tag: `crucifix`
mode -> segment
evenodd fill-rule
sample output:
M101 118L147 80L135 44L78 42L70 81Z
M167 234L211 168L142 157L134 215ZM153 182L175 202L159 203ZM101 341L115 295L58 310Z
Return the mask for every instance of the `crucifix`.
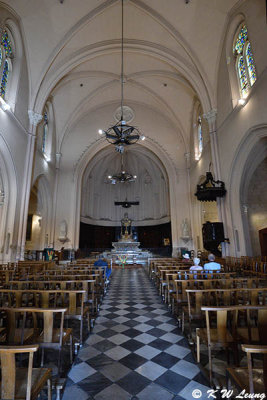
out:
M124 201L116 201L114 202L115 206L122 206L124 208L129 208L133 205L139 205L139 201L127 201L127 199Z

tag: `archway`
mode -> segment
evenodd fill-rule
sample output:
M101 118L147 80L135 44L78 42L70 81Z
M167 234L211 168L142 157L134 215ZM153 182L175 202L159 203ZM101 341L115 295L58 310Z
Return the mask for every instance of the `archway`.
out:
M123 159L124 169L137 177L135 182L112 184L108 176L119 173L121 169L121 155L115 152L113 146L108 146L99 152L95 156L88 164L84 172L82 180L81 215L80 248L86 248L97 249L102 247L111 249L111 243L119 238L121 221L126 211L133 222L133 233L141 242L141 246L147 248L156 248L160 251L164 251L164 244L171 240L169 182L166 171L162 163L154 153L143 146L133 145L124 152ZM126 209L120 206L115 206L114 201L126 201L140 202Z
M49 208L49 202L51 205L51 199L50 194L48 188L48 183L45 177L41 175L36 180L31 190L29 205L26 238L26 251L37 250L42 250L49 245L49 241L50 239L49 234L51 222L51 211Z
M3 192L0 196L0 258L1 262L11 261L15 259L17 250L16 241L16 230L14 230L17 195L17 183L16 174L12 158L9 149L1 136L0 137L0 146L1 150L0 155L0 190Z
M267 131L266 126L257 126L248 131L244 139L240 145L231 168L231 173L229 189L229 197L232 226L232 231L230 237L230 241L235 244L232 248L232 254L236 256L246 255L251 256L255 254L255 248L252 242L252 238L250 229L249 211L248 202L255 203L253 199L249 199L249 195L251 191L250 185L253 180L254 173L258 174L257 169L261 170L260 164L267 158ZM266 191L266 179L263 179L261 189ZM257 253L260 254L258 231L257 234ZM265 190L263 187L265 183Z
M243 207L244 213L247 217L248 227L251 244L252 256L266 255L267 247L266 238L267 228L267 183L266 179L267 173L267 158L265 158L257 167L252 175L247 187L247 192L244 197L244 202Z

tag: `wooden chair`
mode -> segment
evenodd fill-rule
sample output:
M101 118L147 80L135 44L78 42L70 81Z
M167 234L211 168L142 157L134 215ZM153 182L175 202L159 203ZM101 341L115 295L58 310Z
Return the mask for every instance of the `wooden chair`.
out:
M234 332L235 340L241 343L266 345L267 343L267 306L261 305L253 305L238 309L235 317Z
M33 368L33 354L38 350L38 345L33 345L31 346L18 346L14 347L6 346L0 346L1 372L1 400L14 400L16 399L35 400L43 388L47 383L48 390L47 399L51 400L51 369L45 368ZM16 368L15 356L20 353L28 353L29 357L28 368Z
M231 383L233 383L240 391L244 389L246 393L255 394L262 394L267 393L267 345L262 346L256 345L251 345L243 344L241 349L247 353L247 368L240 368L242 367L234 368L227 368L226 372L228 385L228 389L231 390ZM263 368L252 368L252 354L258 354L263 356Z
M64 315L67 311L67 308L51 308L23 307L18 308L0 308L0 311L4 311L10 313L24 313L31 316L33 326L34 334L32 339L33 343L37 343L42 351L41 367L44 363L44 349L46 348L58 350L58 370L60 375L61 363L61 353L63 345L69 344L70 348L70 363L73 363L73 343L72 328L63 328L64 322ZM58 313L60 316L60 327L55 329L55 320ZM25 318L25 324L27 319Z
M201 307L201 311L205 311L206 319L206 328L196 328L197 348L197 362L200 362L200 341L204 343L208 346L209 366L209 374L210 382L212 385L212 354L211 352L212 348L222 348L227 350L227 354L229 359L229 348L232 348L235 360L237 360L237 344L228 328L230 320L231 314L230 314L234 306L232 307ZM215 323L215 327L211 327L212 314L216 316Z
M15 308L7 307L5 308L1 308L2 315L4 324L5 325L4 330L1 335L1 343L9 345L22 345L31 344L35 334L35 331L33 327L26 327L26 321L27 313L18 311L17 313L14 309Z

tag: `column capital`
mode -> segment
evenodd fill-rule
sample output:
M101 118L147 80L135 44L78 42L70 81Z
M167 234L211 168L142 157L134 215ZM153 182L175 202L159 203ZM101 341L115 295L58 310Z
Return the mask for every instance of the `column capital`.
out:
M203 114L203 116L207 121L209 126L210 132L211 133L215 131L216 123L217 113L217 109L212 109L205 114Z
M29 122L30 120L31 125L36 126L37 126L42 119L43 117L43 115L36 112L32 110L28 110Z
M191 154L190 152L186 152L185 154L184 152L184 155L186 163L186 167L189 168L190 168L190 160Z
M61 157L62 155L62 153L56 153L56 169L59 169Z

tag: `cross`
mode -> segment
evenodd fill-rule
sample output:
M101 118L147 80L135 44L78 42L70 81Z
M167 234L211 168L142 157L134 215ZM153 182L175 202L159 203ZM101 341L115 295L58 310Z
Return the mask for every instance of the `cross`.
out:
M139 201L127 201L127 198L126 200L121 202L117 201L114 202L115 206L122 206L124 208L129 208L133 205L139 205Z

